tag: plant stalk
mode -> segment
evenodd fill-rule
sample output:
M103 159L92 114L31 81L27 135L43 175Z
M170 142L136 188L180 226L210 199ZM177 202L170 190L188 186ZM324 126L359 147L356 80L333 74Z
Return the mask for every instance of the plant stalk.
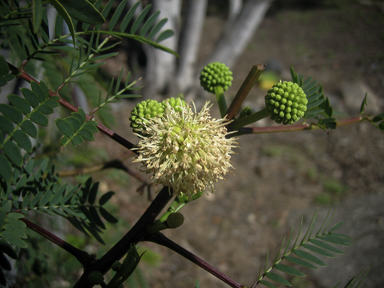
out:
M192 262L202 268L216 277L230 286L236 288L240 288L245 287L223 273L219 271L214 267L208 263L187 250L176 243L169 239L161 233L157 233L149 237L144 241L149 241L163 246L168 248L174 251Z
M270 114L266 108L265 108L261 110L248 116L244 117L240 119L236 120L229 125L228 130L230 131L234 131L239 129L249 124L253 123L270 116Z
M77 260L84 266L88 265L90 262L92 257L88 253L77 248L68 243L47 230L28 220L24 218L20 219L20 220L24 222L27 226L29 228L47 239L58 246L65 250L69 253L76 257Z
M226 115L227 109L227 104L225 99L223 87L220 85L216 85L215 87L214 85L214 90L216 97L217 102L220 110L220 114L222 118L223 117Z
M136 244L150 236L146 231L147 226L153 223L155 219L165 206L169 202L173 196L168 187L163 187L156 197L138 221L106 254L87 267L86 266L83 274L73 288L88 288L94 286L89 282L88 277L93 271L98 271L104 274L109 270L114 262L119 260L127 253L131 246Z
M238 91L227 112L226 111L227 117L228 121L229 120L233 119L240 109L242 104L248 95L250 91L256 83L261 74L264 70L266 66L267 65L263 65L259 64L258 65L254 65L251 69L248 75L244 81L242 85Z
M289 132L307 130L322 129L315 124L317 123L304 123L306 124L288 125L271 126L263 127L245 127L238 129L238 131L234 133L229 135L229 137L234 137L249 134L274 133L281 132ZM358 116L353 118L337 121L336 124L338 127L343 126L359 122L366 120L371 121L373 117L371 116Z

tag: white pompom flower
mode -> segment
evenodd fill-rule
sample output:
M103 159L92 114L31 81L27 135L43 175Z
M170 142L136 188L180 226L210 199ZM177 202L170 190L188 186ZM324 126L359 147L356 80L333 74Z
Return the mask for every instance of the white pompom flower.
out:
M162 118L153 118L143 124L147 136L136 135L142 139L137 146L139 156L133 162L141 162L145 172L151 174L151 178L154 184L159 184L172 188L173 192L179 196L184 195L190 198L210 188L213 193L214 183L223 177L232 167L230 160L233 148L237 147L236 139L226 137L228 133L225 126L230 122L225 117L221 119L215 119L211 117L209 111L212 105L207 102L198 114L193 103L193 109L188 105L182 105L181 99L177 111L167 103Z

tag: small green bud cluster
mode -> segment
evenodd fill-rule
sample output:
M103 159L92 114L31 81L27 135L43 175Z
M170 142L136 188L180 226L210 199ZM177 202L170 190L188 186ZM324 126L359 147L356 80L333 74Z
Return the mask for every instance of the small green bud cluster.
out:
M297 121L304 116L307 106L308 101L304 92L301 87L297 84L289 81L280 82L272 86L268 93L265 97L266 108L270 114L272 121L273 119L276 123L291 124Z
M239 119L242 118L249 116L252 114L252 108L251 108L248 106L244 108L241 112L239 116Z
M142 125L143 121L147 121L150 119L157 117L162 117L164 113L167 103L173 108L177 111L181 112L181 108L176 106L180 106L180 102L179 98L170 98L160 102L153 100L146 100L141 102L137 104L133 110L132 110L130 118L129 118L131 122L130 126L132 127L134 133L139 133L137 134L143 135L144 126ZM185 101L181 100L182 105L184 106L188 104Z
M184 101L182 99L180 103L180 98L175 98L171 97L173 98L169 98L162 101L163 106L164 104L164 110L167 104L167 102L170 106L170 107L174 108L176 112L180 112L182 111L182 107L186 107L188 104Z
M214 62L209 64L205 66L201 72L200 79L200 84L207 92L214 93L214 87L218 85L222 87L225 92L232 84L233 76L232 78L232 73L227 66L223 63L218 62Z
M152 100L148 99L137 104L133 110L132 110L130 118L131 123L130 125L135 133L139 133L139 129L143 129L142 121L148 120L154 117L160 117L163 115L164 111L164 106L156 100Z

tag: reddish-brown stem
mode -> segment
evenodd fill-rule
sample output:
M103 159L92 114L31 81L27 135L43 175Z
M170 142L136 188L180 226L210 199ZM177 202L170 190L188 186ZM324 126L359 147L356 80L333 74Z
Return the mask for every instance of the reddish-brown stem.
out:
M130 142L113 131L101 124L98 124L97 127L101 132L120 144L130 150L136 146ZM17 77L21 78L29 82L35 82L39 84L40 84L39 81L38 81L25 72L26 71L21 70L9 63L8 63L10 70L17 75ZM51 97L56 96L60 97L58 101L61 105L74 112L78 112L78 108L73 105L62 98L60 96L60 95L50 90L49 92ZM87 120L91 120L92 117L86 114ZM138 152L133 151L136 153Z
M223 273L219 271L214 267L208 263L192 253L182 247L176 243L169 239L161 233L157 233L149 236L145 241L149 241L166 247L176 252L213 275L230 286L236 288L240 288L245 287Z
M276 126L258 127L245 127L238 129L237 133L230 134L231 137L248 134L274 133L281 132L289 132L307 130L316 129L320 129L316 124L306 123L307 124L287 125ZM370 121L372 117L370 116L359 116L348 119L336 121L336 126L342 126L351 124L366 120Z
M228 110L227 111L227 119L229 120L233 119L241 107L242 104L257 81L261 74L264 70L266 65L257 64L259 65L254 65L250 71L247 77L238 91Z
M87 252L80 250L66 242L60 238L50 232L30 221L22 217L21 221L23 221L27 226L29 228L47 239L68 252L74 256L83 266L85 266L90 263L91 259L92 260L90 256Z

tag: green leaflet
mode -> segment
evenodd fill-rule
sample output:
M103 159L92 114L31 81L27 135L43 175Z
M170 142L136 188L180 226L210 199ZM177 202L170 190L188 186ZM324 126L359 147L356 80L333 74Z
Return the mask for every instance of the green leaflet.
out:
M87 0L77 1L79 0L60 0L60 2L64 7L70 16L82 22L88 23L91 24L102 24L106 21L105 20L102 14Z
M281 264L277 264L276 263L275 268L285 273L301 277L305 277L305 274L301 272L294 268L287 265Z
M270 279L280 283L284 285L291 286L292 286L288 281L281 276L277 274L269 272L267 272L266 275L266 277Z
M90 141L94 141L95 139L93 134L98 132L97 126L97 122L90 120L88 122L84 112L80 107L78 112L73 112L72 115L64 119L57 119L55 120L57 128L64 134L63 138L61 142L64 148L70 141L75 146L76 146L84 142L84 139Z
M314 263L320 266L326 267L327 265L323 261L309 253L301 250L294 250L293 253L302 258L309 261Z

